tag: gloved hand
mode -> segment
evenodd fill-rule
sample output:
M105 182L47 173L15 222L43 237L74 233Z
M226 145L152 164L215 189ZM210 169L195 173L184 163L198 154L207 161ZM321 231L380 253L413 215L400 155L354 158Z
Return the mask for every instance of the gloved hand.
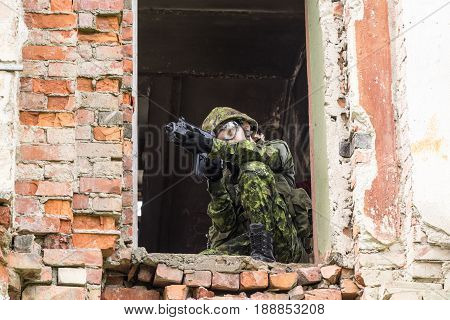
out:
M215 158L217 159L213 159L207 158L206 160L205 167L204 176L211 181L217 181L221 179L223 175L223 170L221 166L221 159Z
M209 153L211 152L213 143L213 139L204 137L204 136L197 132L193 131L189 131L183 137L181 142L181 146L194 153Z

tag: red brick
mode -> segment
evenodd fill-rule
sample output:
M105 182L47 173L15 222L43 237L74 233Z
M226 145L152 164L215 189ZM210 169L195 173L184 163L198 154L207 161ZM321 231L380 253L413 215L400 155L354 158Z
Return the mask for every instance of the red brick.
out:
M131 59L127 59L123 61L123 68L124 72L131 73L133 72L133 61Z
M103 259L101 251L97 249L44 249L44 255L43 260L46 265L55 266L80 266L101 267L103 264Z
M189 288L185 285L169 285L164 288L163 297L164 300L186 300L188 296L189 292Z
M94 127L93 132L95 140L100 141L120 141L121 139L121 128L117 127Z
M122 223L125 224L132 224L133 222L133 210L130 208L126 208L128 209L123 209L122 213L123 221Z
M71 93L74 93L73 82L69 80L49 80L37 79L33 79L33 92L37 93L52 94L67 95Z
M123 12L122 23L125 25L132 25L133 23L133 12L130 10L124 10Z
M19 96L19 109L24 110L42 110L46 108L48 98L43 94L38 94L26 92L21 92Z
M353 300L357 297L358 297L360 290L359 288L352 280L348 279L343 279L340 284L342 297L343 300Z
M72 11L72 0L51 0L51 11L62 12L67 12Z
M80 125L85 124L91 124L93 121L94 123L94 112L89 110L84 109L80 109L76 111L76 124Z
M133 162L131 157L123 157L123 170L132 170Z
M76 248L96 248L105 250L106 249L114 249L116 240L118 237L118 235L102 234L86 234L78 233L72 235L73 246Z
M122 30L122 40L125 41L131 41L132 39L133 31L132 27L123 27Z
M167 285L176 284L181 284L183 276L183 271L176 268L173 268L161 263L157 265L157 267L153 284L155 286L163 287Z
M9 282L9 276L8 269L4 266L0 264L0 283L8 284Z
M122 88L127 88L125 89L131 90L132 87L133 79L131 75L123 75L122 80Z
M119 80L117 79L112 79L106 78L104 79L98 80L96 84L96 91L103 92L119 92Z
M47 196L72 196L72 187L71 183L60 182L40 181L38 185L38 188L36 192L36 195Z
M23 92L30 92L32 91L33 83L33 79L31 78L21 78L20 81L20 91Z
M86 268L87 276L87 283L91 284L95 284L100 285L102 280L103 270L101 269L94 269L88 268L87 270Z
M25 46L22 51L23 55L23 59L34 60L66 60L71 59L73 53L73 49L71 48L56 46Z
M297 270L298 276L298 283L301 285L307 285L317 283L321 281L322 279L321 275L320 268L316 267L307 267L305 268L301 268Z
M148 290L144 287L130 288L126 288L114 287L106 286L106 287L102 295L102 300L159 300L160 296L159 292L155 290Z
M16 194L23 195L35 195L38 187L38 182L36 181L16 181L15 186L15 190Z
M60 228L60 220L54 217L38 216L20 216L15 219L18 226L18 232L21 233L47 234L48 233L58 233Z
M123 92L122 99L122 104L129 105L131 105L131 101L132 97L131 98L131 93L127 92L125 92L124 94Z
M131 207L133 203L133 196L132 192L126 191L127 192L122 192L122 206L125 207Z
M264 289L267 288L268 284L268 274L266 271L260 270L262 271L244 271L240 273L240 280L241 290L245 291L246 290Z
M193 298L196 299L211 298L215 296L215 294L214 292L202 287L197 287L199 288L193 288Z
M78 194L74 194L73 197L73 209L77 210L88 209L89 207L89 196L85 195Z
M0 225L2 225L6 228L9 228L11 219L10 208L6 206L0 206Z
M125 57L129 57L132 58L133 56L133 49L131 44L129 45L125 45L121 48L123 49L122 52Z
M288 294L284 293L278 294L273 292L269 292L265 291L267 292L257 292L251 295L250 298L250 299L255 300L288 300L289 298Z
M120 46L97 46L96 49L96 58L99 60L121 60L123 57L122 51L122 47Z
M78 216L78 215L74 217L73 226L74 229L89 230L100 230L104 231L109 230L116 230L115 223L115 218L108 216Z
M96 211L120 211L122 208L122 202L120 198L104 198L96 197L92 199L92 208Z
M52 268L50 267L43 267L40 272L40 273L33 277L32 281L33 283L46 284L51 284L52 280Z
M320 269L322 277L326 280L331 284L335 284L339 278L342 268L336 265L328 265L330 266L325 266Z
M217 290L234 291L238 291L239 289L239 284L240 278L239 274L234 274L217 272L213 272L212 283L212 287L210 288Z
M298 276L296 272L290 272L288 273L270 274L269 279L269 287L272 289L285 290L289 290L293 288L297 283L297 280Z
M42 246L45 249L72 249L73 247L72 242L71 235L54 234L50 234L50 235L45 236Z
M96 19L96 25L97 29L104 31L117 30L119 29L119 21L118 16L97 16Z
M71 202L67 200L49 200L45 203L44 207L45 213L49 215L56 215L63 216L67 218L72 221L73 219L73 215L71 206Z
M336 289L314 289L305 292L305 300L342 300L341 291Z
M48 31L49 33L50 39L50 43L53 44L73 45L76 44L77 38L77 31L75 30L51 30L53 31ZM68 55L69 60L74 60L73 57L77 57L74 55Z
M45 143L46 141L46 137L45 130L40 128L24 126L22 126L19 134L20 142L25 143Z
M11 252L8 254L7 261L8 267L15 269L16 271L20 271L36 273L40 272L43 267L44 267L42 263L42 259L40 255L35 253L25 253Z
M131 141L124 141L123 144L123 154L126 156L131 157L132 155L133 149L133 145Z
M72 234L72 225L70 221L66 220L60 220L60 226L59 233L66 234Z
M40 11L45 10L49 8L49 0L23 0L22 3L23 3L23 7L25 11Z
M76 65L71 63L65 62L50 62L48 68L48 76L51 77L57 77L68 78L76 76Z
M72 96L65 96L61 97L55 96L52 96L48 97L48 103L47 108L50 110L66 110L70 111L74 109L75 103L75 98Z
M149 266L142 264L141 264L139 268L138 276L138 280L144 282L148 282L148 283L152 282L153 277L154 275L155 269Z
M210 271L195 271L191 273L186 273L184 277L184 284L190 287L203 287L207 288L211 287L212 275Z
M90 92L94 91L92 80L93 79L85 78L77 78L77 90L81 91Z
M58 113L43 113L35 112L21 111L19 116L21 124L26 125L32 126L53 127L75 127L74 116L72 113L66 113L62 112Z
M133 110L130 108L124 108L123 111L123 121L126 123L132 123L133 115Z
M15 202L15 207L14 205L15 211L16 213L24 215L38 215L39 213L39 200L30 198L18 197L16 197ZM36 185L36 189L37 191L37 187Z
M55 146L50 145L32 146L25 145L20 147L20 156L21 160L43 160L52 161L65 160L70 161L74 160L75 156L74 148L71 145Z
M81 41L89 42L104 43L114 43L118 42L118 35L112 32L96 33L83 33L79 32L78 35L78 40Z
M51 14L29 13L25 13L25 22L29 28L51 29L62 28L72 28L76 27L76 21L77 23L76 15L72 14Z
M85 300L87 292L85 288L78 287L56 286L40 286L30 285L25 288L22 294L22 300Z
M80 192L98 192L111 193L120 194L121 190L121 183L120 179L95 178L89 178L82 177L80 180Z
M74 0L74 8L77 10L94 10L99 9L97 10L112 11L121 11L124 7L124 0L110 0L106 1L100 0Z

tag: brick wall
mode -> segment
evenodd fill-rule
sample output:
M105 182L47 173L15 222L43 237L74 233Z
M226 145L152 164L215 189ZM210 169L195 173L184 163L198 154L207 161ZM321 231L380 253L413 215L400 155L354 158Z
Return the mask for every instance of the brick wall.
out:
M63 297L95 299L100 297L102 256L107 257L117 248L132 244L132 153L131 126L133 110L131 93L132 81L132 20L131 1L61 0L40 0L36 1L24 1L25 19L29 34L22 51L24 68L20 82L19 105L19 145L17 155L14 209L14 226L17 233L14 239L14 250L8 257L9 266L18 280L12 297L20 298L20 284L25 299L48 291L41 285L52 285L52 291Z
M187 254L148 254L142 249L121 249L106 260L105 267L106 271L105 286L102 296L104 300L183 300L187 299L206 300L242 300L246 299L259 300L352 300L360 298L362 291L361 278L356 277L352 269L348 269L335 265L319 265L266 263L242 256L210 256Z

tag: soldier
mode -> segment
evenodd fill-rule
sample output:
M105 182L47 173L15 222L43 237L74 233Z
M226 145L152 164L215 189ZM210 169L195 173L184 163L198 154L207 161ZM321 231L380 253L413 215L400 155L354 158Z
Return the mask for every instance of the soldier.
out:
M258 123L247 115L229 107L218 107L213 109L203 122L202 129L209 132L213 132L216 138L208 139L195 132L189 132L183 143L187 146L208 153L208 160L206 174L211 201L208 206L207 212L212 221L208 236L208 248L200 254L208 254L250 255L252 258L269 262L299 262L307 258L301 240L309 236L310 230L308 211L311 207L310 199L304 189L294 189L294 163L288 146L283 140L264 141L264 137L258 133ZM226 167L222 169L220 159L226 163Z

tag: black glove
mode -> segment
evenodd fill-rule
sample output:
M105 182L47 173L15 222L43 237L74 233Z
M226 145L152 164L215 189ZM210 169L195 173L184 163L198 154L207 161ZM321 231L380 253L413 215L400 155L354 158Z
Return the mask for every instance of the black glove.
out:
M221 179L223 175L223 171L222 166L221 167L222 162L220 158L214 159L206 158L206 160L204 172L204 176L211 181L217 181Z
M194 153L210 153L212 149L213 141L213 139L205 137L199 133L194 131L188 131L185 136L182 137L181 146Z

